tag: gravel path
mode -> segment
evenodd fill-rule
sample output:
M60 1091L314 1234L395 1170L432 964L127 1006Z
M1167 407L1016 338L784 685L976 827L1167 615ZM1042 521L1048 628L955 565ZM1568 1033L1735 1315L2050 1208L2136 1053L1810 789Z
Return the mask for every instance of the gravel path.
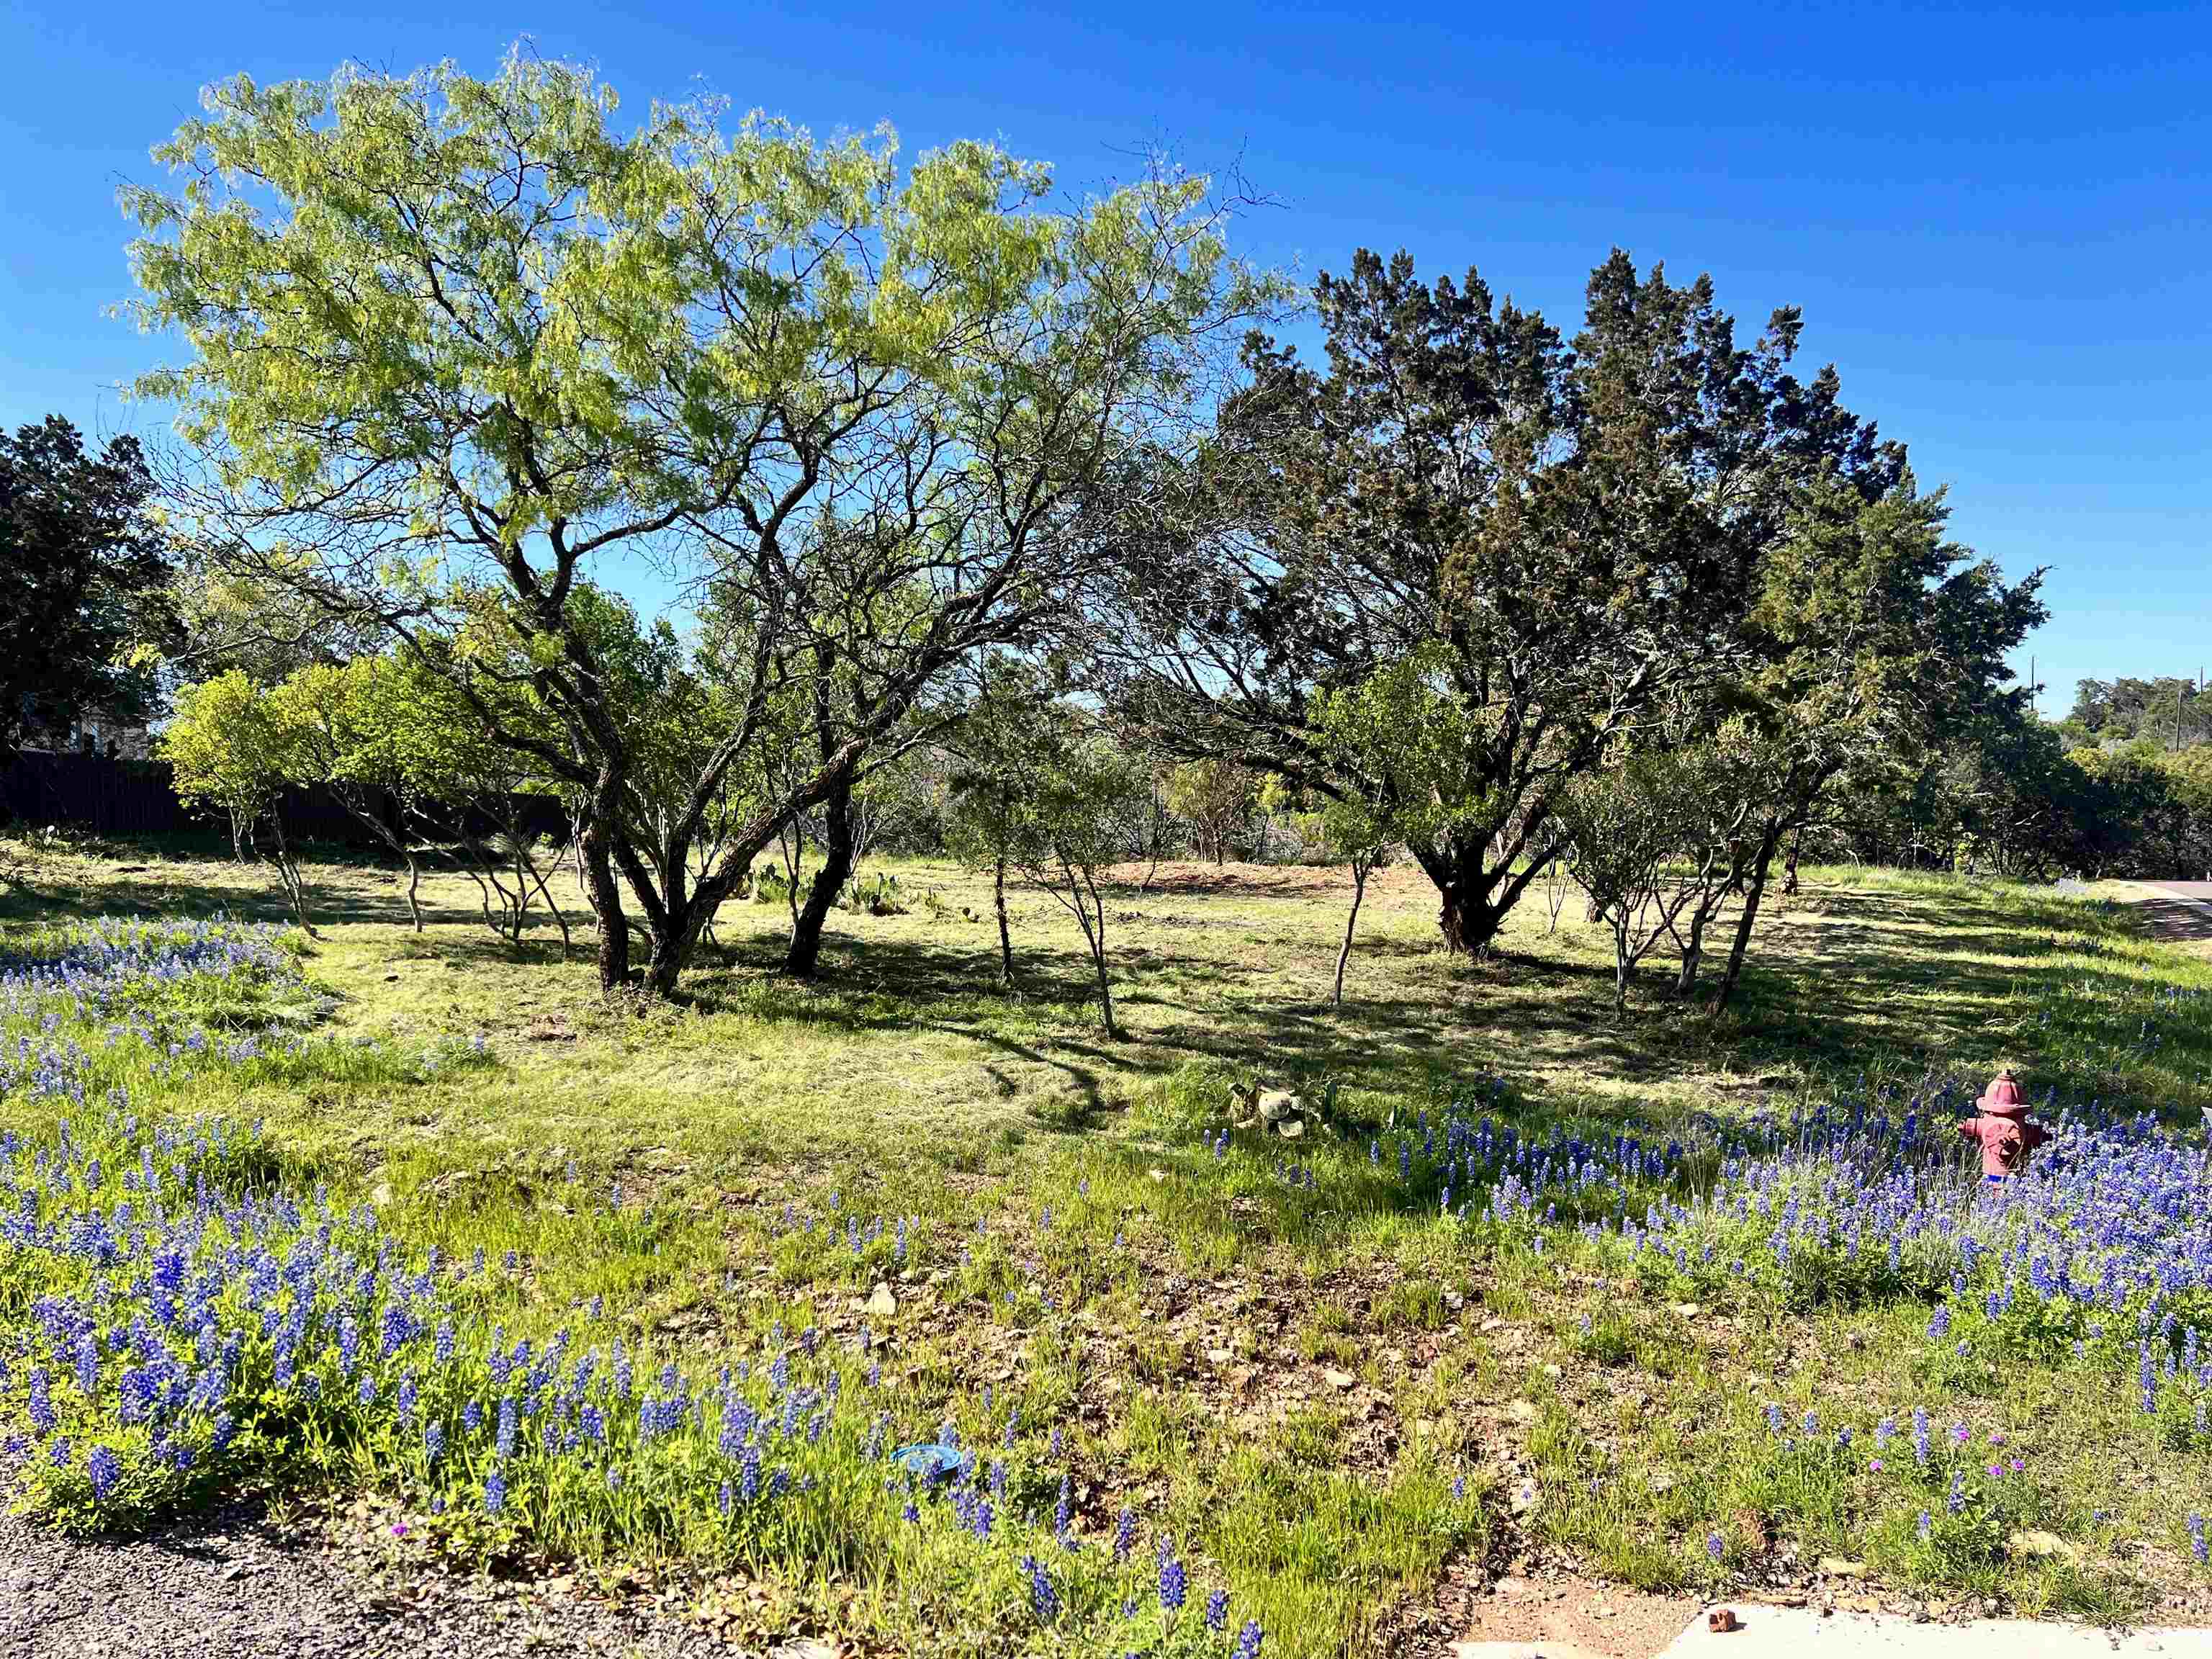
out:
M407 1656L409 1659L507 1659L507 1656L637 1655L647 1659L743 1659L751 1651L726 1644L693 1623L642 1606L612 1607L578 1593L566 1579L539 1585L426 1573L386 1577L307 1537L284 1535L252 1510L237 1509L191 1521L143 1540L70 1540L15 1517L0 1516L0 1659L354 1659L357 1656ZM830 1659L828 1645L801 1642L779 1650L780 1659Z

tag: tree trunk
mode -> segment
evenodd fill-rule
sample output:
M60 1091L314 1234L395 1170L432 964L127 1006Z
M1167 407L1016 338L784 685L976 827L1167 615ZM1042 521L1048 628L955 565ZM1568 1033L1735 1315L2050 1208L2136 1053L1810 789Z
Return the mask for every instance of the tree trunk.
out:
M817 971L822 935L828 915L853 871L856 848L850 781L840 781L824 801L824 858L812 880L805 905L796 915L783 971L803 980L813 980Z
M425 926L418 898L420 874L419 861L411 848L403 847L401 854L404 862L408 878L405 896L415 932L420 934L424 931Z
M1011 991L1013 982L1013 964L1005 888L1006 865L1006 858L1002 854L996 861L994 874L994 901L1001 956L1000 988Z
M1370 869L1369 863L1356 857L1351 866L1355 885L1354 893L1336 963L1333 994L1333 1005L1340 1007L1343 1000L1344 981L1353 941L1356 922Z
M598 966L602 993L609 993L628 983L630 970L628 922L604 831L587 824L580 835L578 844L582 873L588 885L591 902L599 923Z
M1471 957L1480 956L1491 944L1506 916L1541 868L1541 860L1533 860L1517 872L1505 861L1485 867L1483 842L1468 846L1455 842L1413 845L1415 859L1438 889L1440 898L1439 927L1446 948Z
M1802 845L1803 827L1801 823L1791 833L1785 864L1784 878L1781 891L1786 896L1794 896L1799 891L1798 865Z
M1106 938L1103 907L1088 867L1078 873L1062 862L1077 907L1079 918L1090 948L1101 999L1103 1025L1108 1036L1119 1040L1121 1036L1113 1005L1106 958Z
M569 957L572 944L571 930L565 916L555 899L543 872L538 865L533 852L518 851L518 864L526 872L547 906L561 933L562 958L564 962ZM528 844L517 840L518 848L526 848Z
M1675 989L1677 998L1688 999L1693 993L1702 958L1704 933L1711 913L1705 903L1699 902L1693 912L1688 939L1684 949Z
M1738 983L1773 854L1780 842L1781 830L1778 824L1770 823L1762 835L1759 848L1746 891L1725 973L1716 996L1715 1007L1717 1012L1728 1006Z
M298 922L303 932L311 939L319 938L306 913L304 880L290 854L281 821L281 809L271 809L270 817L275 849L274 862L282 884Z

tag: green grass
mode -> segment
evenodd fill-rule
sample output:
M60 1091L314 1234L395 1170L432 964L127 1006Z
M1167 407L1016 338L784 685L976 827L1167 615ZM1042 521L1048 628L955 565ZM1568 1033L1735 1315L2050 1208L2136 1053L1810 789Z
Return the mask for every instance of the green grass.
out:
M2025 1068L2033 1085L2158 1107L2188 1125L2212 1102L2212 957L2142 937L2123 908L1991 883L1823 870L1763 923L1741 1009L1721 1021L1673 1005L1654 970L1616 1018L1606 939L1571 905L1555 933L1532 901L1479 965L1436 949L1433 896L1416 871L1383 871L1371 884L1340 1010L1327 996L1349 881L1338 871L1179 866L1109 896L1121 1042L1098 1030L1079 939L1045 895L1016 896L1017 994L998 994L986 889L950 865L900 862L902 916L834 915L818 987L780 978L781 908L734 903L678 1002L642 1011L601 1003L583 951L565 961L548 927L512 948L482 926L465 880L427 881L428 933L410 931L390 872L343 863L310 867L322 939L299 947L315 997L292 1006L194 1010L205 1023L313 1030L301 1055L233 1073L130 1079L146 1105L264 1119L285 1176L375 1204L387 1229L453 1256L516 1251L521 1270L485 1291L513 1330L547 1329L601 1296L627 1335L702 1356L754 1343L775 1320L844 1332L878 1279L897 1289L886 1371L956 1413L987 1384L1033 1425L1070 1425L1080 1531L1103 1539L1121 1503L1184 1541L1269 1632L1270 1656L1355 1654L1437 1592L1447 1563L1540 1542L1597 1575L1657 1589L1716 1588L1777 1558L1850 1557L1900 1589L2113 1620L2203 1589L2178 1528L2209 1482L2203 1454L2168 1445L2065 1356L1997 1370L1931 1358L1923 1306L1795 1302L1756 1284L1720 1298L1639 1278L1604 1247L1443 1220L1369 1165L1368 1136L1493 1075L1522 1127L1666 1127L1852 1087ZM1867 1423L1938 1393L2028 1451L2033 1472L1993 1510L1917 1535L1920 1486L1778 1444L1764 1408ZM90 848L41 854L28 884L0 896L0 953L24 953L72 917L281 914L255 872L211 856ZM770 1602L900 1650L994 1651L961 1571L915 1543L896 1595L836 1551L782 1569ZM1230 1081L1255 1076L1328 1097L1336 1133L1290 1145L1241 1134L1217 1157ZM837 1212L920 1219L904 1273L875 1245L857 1258L826 1224L834 1199ZM1502 1495L1525 1468L1542 1493L1531 1516L1510 1518ZM2063 1538L2067 1554L2026 1557L2006 1540L2030 1528ZM9 1097L0 1126L36 1133L45 1115Z

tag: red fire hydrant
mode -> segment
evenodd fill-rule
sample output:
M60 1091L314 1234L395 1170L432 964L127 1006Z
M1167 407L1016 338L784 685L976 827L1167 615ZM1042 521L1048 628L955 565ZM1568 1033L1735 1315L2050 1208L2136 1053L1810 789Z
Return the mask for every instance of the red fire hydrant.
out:
M1980 1144L1984 1182L2000 1183L2025 1170L2032 1152L2050 1139L2048 1129L2028 1120L2028 1106L2009 1068L1995 1079L1977 1103L1978 1115L1958 1125L1960 1134Z

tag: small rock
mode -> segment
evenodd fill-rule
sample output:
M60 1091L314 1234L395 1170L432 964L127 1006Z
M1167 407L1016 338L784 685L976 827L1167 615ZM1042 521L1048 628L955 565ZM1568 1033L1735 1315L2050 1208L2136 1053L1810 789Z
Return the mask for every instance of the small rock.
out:
M1218 1366L1226 1365L1233 1357L1233 1351L1226 1347L1216 1347L1206 1350L1206 1357L1211 1363Z
M872 1316L887 1318L896 1315L897 1309L896 1297L887 1282L878 1281L864 1305L864 1311Z
M1347 1390L1356 1386L1357 1377L1352 1374L1340 1370L1332 1368L1324 1370L1323 1378L1331 1387L1340 1390Z
M1275 1125L1277 1132L1282 1138L1296 1139L1303 1137L1305 1126L1302 1121L1295 1119L1285 1119Z
M2012 1554L2045 1558L2078 1559L2078 1551L2064 1540L2046 1530L2027 1529L2012 1532L2007 1541L2008 1550Z
M1537 1415L1537 1410L1534 1405L1527 1400L1516 1398L1509 1401L1506 1409L1509 1419L1518 1423L1527 1423L1534 1420Z
M1821 1577L1856 1578L1864 1577L1867 1571L1866 1563L1834 1556L1824 1556L1818 1560L1816 1571Z
M393 1196L392 1189L388 1182L380 1182L371 1192L371 1202L375 1207L381 1208L391 1205Z

